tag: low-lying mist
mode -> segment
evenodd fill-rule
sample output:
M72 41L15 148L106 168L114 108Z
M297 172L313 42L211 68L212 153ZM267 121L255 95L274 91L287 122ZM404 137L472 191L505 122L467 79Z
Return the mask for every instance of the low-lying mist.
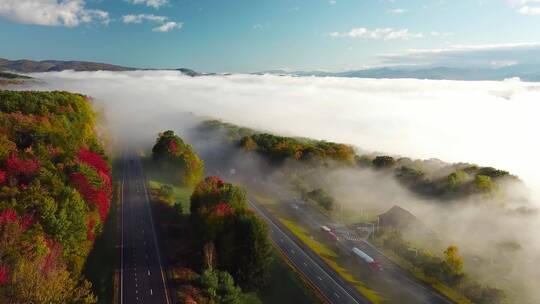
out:
M180 130L194 126L180 112L222 119L239 125L281 134L308 137L352 144L365 151L376 151L415 158L436 158L449 162L469 162L509 171L522 179L532 191L532 202L538 202L540 191L540 175L537 170L540 145L536 134L540 128L540 84L522 82L518 80L477 82L418 80L412 79L390 80L240 75L189 77L175 71L81 72L64 71L31 75L46 80L37 89L62 89L91 95L102 112L117 143L127 139L131 143L151 144L159 131L166 129ZM337 200L351 207L368 208L376 206L383 210L397 204L412 212L447 241L460 245L465 254L482 256L495 264L479 267L470 262L466 265L476 275L501 288L508 280L519 281L526 298L540 300L540 296L533 286L540 282L537 264L540 260L540 222L537 215L525 216L489 206L480 197L460 204L445 205L417 197L398 184L394 178L367 169L361 172L345 170L328 173L333 183L330 190ZM521 247L518 251L506 252L496 245L515 240ZM492 282L494 273L503 273L499 281ZM206 149L220 149L213 143L208 143ZM502 265L495 265L502 260L507 261Z
M80 92L92 96L105 111L108 123L119 136L132 138L154 137L157 130L178 126L177 112L187 112L219 118L244 126L286 134L353 144L366 150L419 158L437 158L450 162L472 162L480 165L501 168L519 176L534 189L540 189L540 176L535 169L536 158L540 153L540 143L535 139L540 126L537 116L540 111L540 84L512 80L496 82L439 81L406 79L392 80L241 75L190 77L174 71L96 72L77 72L65 71L32 75L46 81L42 89L63 89Z

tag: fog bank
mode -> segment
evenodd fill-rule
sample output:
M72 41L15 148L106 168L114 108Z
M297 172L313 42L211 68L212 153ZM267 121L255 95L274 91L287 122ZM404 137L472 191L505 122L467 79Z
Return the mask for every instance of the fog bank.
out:
M418 158L437 158L451 162L465 161L507 170L520 176L538 195L540 187L540 177L535 171L536 158L540 151L540 143L536 140L536 131L540 129L540 121L536 118L540 110L540 84L522 82L518 80L469 82L465 81L442 81L407 79L392 80L241 75L189 77L175 71L93 72L63 71L31 75L46 81L39 89L61 89L80 92L94 97L97 104L103 108L109 125L119 137L153 139L156 132L165 128L177 128L180 122L176 115L180 111L219 118L241 125L291 135L303 136L353 144L363 149Z

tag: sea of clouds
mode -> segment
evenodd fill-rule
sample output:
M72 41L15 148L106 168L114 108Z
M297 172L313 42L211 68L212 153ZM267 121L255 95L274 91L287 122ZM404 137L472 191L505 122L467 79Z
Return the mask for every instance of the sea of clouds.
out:
M245 126L284 134L309 137L353 144L365 150L418 158L436 158L450 162L470 162L507 170L523 179L538 197L540 186L540 175L536 169L540 146L537 136L540 125L540 84L523 82L518 79L503 81L459 81L400 79L377 79L298 77L263 75L240 75L188 77L176 71L90 72L63 71L31 75L44 80L38 89L58 89L74 91L92 96L103 111L108 123L118 136L152 139L159 130L178 127L178 113L183 112L218 118Z

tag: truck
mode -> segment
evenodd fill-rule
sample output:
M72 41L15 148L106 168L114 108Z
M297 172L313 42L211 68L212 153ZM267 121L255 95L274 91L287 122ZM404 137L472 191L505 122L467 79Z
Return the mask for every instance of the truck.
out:
M323 226L320 227L322 231L327 232L331 232L332 230L328 227L323 225Z
M358 257L363 261L368 264L371 268L378 271L382 271L382 267L381 266L377 261L367 254L361 250L356 247L353 247L352 251L354 255Z
M319 228L324 232L334 241L339 241L339 237L333 232L331 228L328 227L323 225Z

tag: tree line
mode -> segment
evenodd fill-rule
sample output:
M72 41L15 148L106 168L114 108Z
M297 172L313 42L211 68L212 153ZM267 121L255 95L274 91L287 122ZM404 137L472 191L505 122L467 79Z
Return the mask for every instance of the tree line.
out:
M302 171L309 175L310 170L314 168L330 169L344 167L359 170L370 169L391 174L405 187L412 192L425 196L431 199L448 200L465 198L475 195L480 195L489 198L503 197L505 193L503 185L506 181L521 182L518 178L506 171L490 167L483 167L467 163L450 164L437 160L416 160L404 157L397 157L381 154L360 154L355 147L345 144L302 138L281 136L238 126L217 120L208 120L201 123L197 129L202 134L217 134L222 138L245 151L254 152L266 159L276 170L289 170L283 165L286 160L290 160L287 166L297 165L290 169L294 175ZM331 199L321 199L321 194L326 195L320 185L307 186L304 192L317 191L313 194L323 206L330 206Z

